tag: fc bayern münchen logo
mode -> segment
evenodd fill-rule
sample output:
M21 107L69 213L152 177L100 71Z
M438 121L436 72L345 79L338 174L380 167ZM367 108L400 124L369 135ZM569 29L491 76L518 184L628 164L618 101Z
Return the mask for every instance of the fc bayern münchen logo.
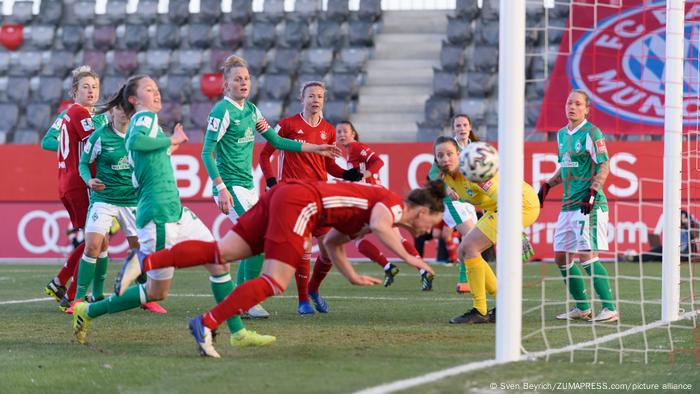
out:
M601 21L596 28L580 37L573 47L567 69L572 87L590 92L593 105L603 111L630 121L660 125L664 123L665 43L666 0L641 5ZM700 122L700 50L700 0L688 0L686 4L684 56L684 124L695 125Z

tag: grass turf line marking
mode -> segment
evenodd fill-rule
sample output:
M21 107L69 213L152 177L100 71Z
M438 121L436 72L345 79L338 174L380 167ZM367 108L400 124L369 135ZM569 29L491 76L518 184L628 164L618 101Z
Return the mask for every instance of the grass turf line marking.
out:
M509 362L499 362L494 359L490 359L461 365L415 377L396 381L364 389L356 392L353 394L381 394L390 393L411 388L444 379L448 377L483 369L498 365L506 364ZM652 329L668 325L672 323L659 320L643 326L637 326L624 331L612 334L606 335L596 339L583 342L556 349L551 349L522 355L518 361L532 361L544 357L568 352L608 342L623 337L643 332ZM679 320L686 320L700 314L700 310L688 312L679 316Z
M53 298L49 297L43 297L41 298L37 298L21 300L16 300L0 301L0 305L20 304L25 303L39 302L41 301L54 300Z

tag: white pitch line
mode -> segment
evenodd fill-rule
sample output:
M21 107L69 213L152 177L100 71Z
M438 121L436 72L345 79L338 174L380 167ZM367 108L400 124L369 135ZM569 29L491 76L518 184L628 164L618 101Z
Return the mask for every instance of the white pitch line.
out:
M411 388L440 380L452 376L483 369L502 364L506 364L508 362L499 362L494 359L469 363L411 378L396 381L364 389L352 394L381 394L390 393ZM637 326L624 331L608 335L592 340L570 345L556 349L551 349L533 353L528 353L521 356L517 362L527 360L532 361L546 356L569 352L580 349L604 343L623 337L635 334L670 324L670 322L660 321L661 320L642 326ZM700 314L700 310L688 312L680 316L679 320L689 319L696 315Z
M40 298L36 298L23 300L16 300L0 301L0 305L20 304L25 303L30 303L44 301L50 300L54 300L53 298L49 297L44 297Z

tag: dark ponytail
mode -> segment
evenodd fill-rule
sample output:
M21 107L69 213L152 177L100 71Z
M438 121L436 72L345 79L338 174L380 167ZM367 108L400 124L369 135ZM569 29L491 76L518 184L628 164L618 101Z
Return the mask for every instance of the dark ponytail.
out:
M138 86L138 82L142 79L151 77L145 74L139 74L129 78L121 85L116 94L111 97L105 104L101 105L97 113L104 113L115 107L120 107L129 118L134 114L135 110L134 105L127 100L131 96L135 96Z
M427 208L432 212L444 212L444 205L443 201L447 195L446 192L446 186L443 180L431 180L421 188L412 190L407 196L405 200L406 203L416 206L423 206Z

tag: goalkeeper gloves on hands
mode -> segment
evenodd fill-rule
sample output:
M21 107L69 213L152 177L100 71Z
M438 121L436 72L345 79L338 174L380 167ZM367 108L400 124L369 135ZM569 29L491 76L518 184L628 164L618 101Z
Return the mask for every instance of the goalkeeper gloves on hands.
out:
M551 187L546 181L545 183L543 183L537 194L539 200L540 208L544 207L543 206L544 201Z
M345 180L355 182L361 181L364 177L364 176L359 170L355 168L350 168L352 169L346 170L343 172L342 177Z
M594 206L597 192L593 189L589 189L589 193L587 194L586 195L580 205L580 212L586 215L590 213Z
M266 185L268 190L270 189L277 184L276 178L275 177L271 177L266 179Z

